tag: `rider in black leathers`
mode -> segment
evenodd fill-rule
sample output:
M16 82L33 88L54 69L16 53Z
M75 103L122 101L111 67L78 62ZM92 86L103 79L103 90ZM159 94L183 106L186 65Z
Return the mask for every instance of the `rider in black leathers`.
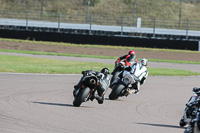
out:
M104 68L99 72L100 71L89 70L83 71L86 72L86 71L95 75L96 76L97 76L99 82L99 86L97 88L97 93L99 93L95 95L95 97L100 105L101 103L102 105L104 98L105 92L106 92L110 84L110 79L111 79L109 70L108 68ZM82 83L82 77L77 85L74 85L74 89L73 93L77 92L75 91L80 88ZM73 94L75 95L77 94Z
M186 105L186 108L185 109L187 118L190 118L191 120L189 124L188 125L187 130L186 128L187 133L193 133L193 126L194 126L192 118L193 120L195 116L193 115L196 108L200 103L200 100L196 98L198 98L199 95L200 97L200 88L198 87L194 87L193 90L193 92L197 94L194 94L193 95L192 97L191 97ZM183 117L181 120L183 121ZM196 95L197 96L193 96L195 95Z

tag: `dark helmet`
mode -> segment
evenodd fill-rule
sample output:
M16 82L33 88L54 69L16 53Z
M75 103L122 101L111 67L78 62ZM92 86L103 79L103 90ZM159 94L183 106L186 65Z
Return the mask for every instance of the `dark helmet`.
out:
M135 55L135 51L132 50L128 52L128 55Z
M104 74L110 74L110 72L108 68L103 68L100 72Z
M200 88L198 87L194 87L193 89L193 93L194 92L198 94L200 94Z

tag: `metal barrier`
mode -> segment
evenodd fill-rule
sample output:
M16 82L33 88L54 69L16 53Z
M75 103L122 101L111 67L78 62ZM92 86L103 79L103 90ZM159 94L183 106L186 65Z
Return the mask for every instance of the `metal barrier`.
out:
M154 19L144 18L139 18L136 27L131 26L127 23L128 19L125 17L116 17L104 16L98 15L90 16L89 22L88 24L87 16L83 15L64 14L58 13L59 14L53 13L47 13L44 15L42 21L40 14L32 12L21 13L17 12L6 12L0 11L0 24L1 28L9 28L7 29L13 28L17 30L26 30L35 29L32 31L42 31L57 32L61 32L65 29L69 29L73 29L72 32L76 31L77 33L82 34L99 34L97 35L104 34L114 36L118 35L123 36L133 36L149 38L149 37L154 38L161 38L180 39L184 40L191 39L200 40L200 26L200 22L194 20L188 21L190 20L181 20L182 25L181 28L176 24L177 20L170 20L160 19L152 18Z

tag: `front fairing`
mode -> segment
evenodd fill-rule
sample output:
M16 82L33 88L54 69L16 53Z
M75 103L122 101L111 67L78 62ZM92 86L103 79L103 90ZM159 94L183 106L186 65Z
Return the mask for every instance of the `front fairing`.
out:
M130 72L126 71L123 72L123 76L122 80L123 84L125 84L127 87L130 83L131 84L135 83L134 77L133 76Z

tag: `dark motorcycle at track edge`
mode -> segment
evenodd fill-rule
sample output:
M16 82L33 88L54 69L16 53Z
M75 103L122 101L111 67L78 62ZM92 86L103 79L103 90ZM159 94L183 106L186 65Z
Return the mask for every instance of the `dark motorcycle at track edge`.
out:
M194 101L192 104L193 111L192 111L191 115L191 119L190 123L189 123L187 128L185 129L184 133L200 133L200 100L198 97L198 100Z

